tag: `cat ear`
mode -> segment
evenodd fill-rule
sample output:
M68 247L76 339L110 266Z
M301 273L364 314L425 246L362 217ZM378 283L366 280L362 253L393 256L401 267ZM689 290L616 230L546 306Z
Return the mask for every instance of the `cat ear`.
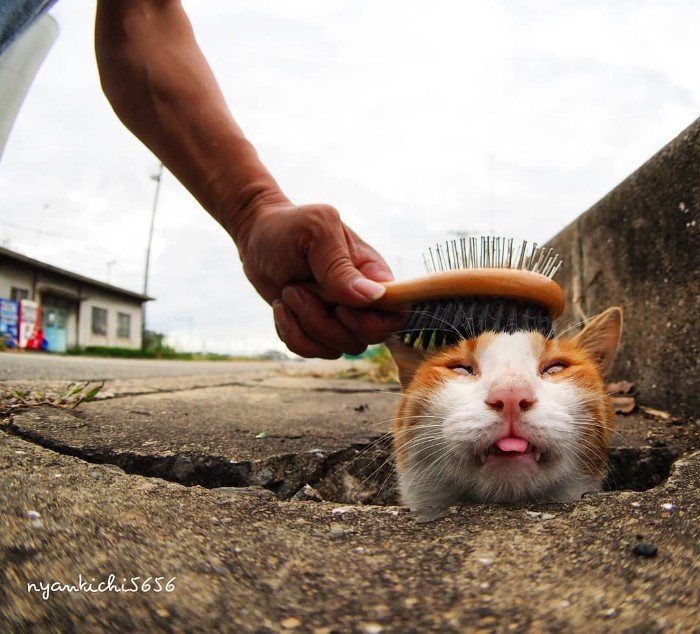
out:
M622 325L622 309L618 307L612 307L588 321L583 330L573 339L577 346L587 352L595 361L603 375L607 375L615 358L620 340Z
M405 344L395 334L385 342L397 367L399 375L399 379L403 389L407 388L419 366L425 358L427 353L423 350L414 348Z

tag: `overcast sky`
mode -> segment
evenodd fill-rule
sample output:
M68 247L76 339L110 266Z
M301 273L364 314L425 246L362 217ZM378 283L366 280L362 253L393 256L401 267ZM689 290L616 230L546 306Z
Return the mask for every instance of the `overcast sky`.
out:
M184 2L200 43L219 80L235 116L286 193L297 203L326 202L338 207L346 222L383 254L399 278L421 274L421 251L453 230L478 231L541 241L555 235L693 121L699 112L700 3L693 0L548 2L321 0L210 0ZM112 283L140 291L156 160L116 119L100 90L92 46L93 9L85 0L60 0L52 11L61 32L25 100L0 166L0 244L91 277L106 280L110 260ZM282 346L276 338L270 310L244 279L232 241L170 174L165 174L157 218L149 292L158 299L149 306L149 326L167 333L181 349L251 352Z

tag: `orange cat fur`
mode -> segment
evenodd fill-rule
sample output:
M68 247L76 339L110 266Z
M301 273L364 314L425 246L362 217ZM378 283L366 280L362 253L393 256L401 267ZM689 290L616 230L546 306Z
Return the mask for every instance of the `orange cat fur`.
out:
M412 349L395 339L388 342L399 371L404 394L392 427L400 492L403 502L427 519L440 516L450 505L466 501L512 503L540 500L574 501L587 491L598 490L606 471L609 438L613 428L613 413L605 389L605 377L615 357L621 333L622 310L611 308L589 321L577 336L550 340L535 332L497 333L489 332L431 353Z

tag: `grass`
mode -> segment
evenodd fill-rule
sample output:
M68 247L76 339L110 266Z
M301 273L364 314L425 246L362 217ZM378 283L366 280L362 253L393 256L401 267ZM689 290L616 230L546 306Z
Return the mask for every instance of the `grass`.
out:
M341 379L360 379L382 384L398 384L398 375L396 367L388 349L383 343L379 345L370 347L367 354L358 358L363 358L367 362L358 367L354 367L338 372L334 377Z
M195 361L228 361L261 360L262 357L238 355L240 356L212 353L186 352L176 352L172 349L154 350L148 350L102 346L72 347L64 354L74 356L92 356L116 358L145 359L169 359Z
M96 385L92 382L78 383L70 383L65 390L61 391L23 389L11 387L0 388L0 418L4 418L18 411L41 406L49 406L64 409L77 409L81 404L93 400L99 393L104 386L104 380Z

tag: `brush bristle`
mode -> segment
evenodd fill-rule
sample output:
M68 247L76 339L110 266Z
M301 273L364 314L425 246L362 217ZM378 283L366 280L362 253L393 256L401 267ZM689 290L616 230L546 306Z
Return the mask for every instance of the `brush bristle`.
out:
M512 333L518 331L536 331L548 338L554 337L552 316L546 308L525 301L499 297L459 297L425 301L414 305L409 318L399 335L407 346L428 350L434 350L461 340L474 338L487 331ZM438 244L423 254L424 264L428 274L451 270L485 268L503 268L533 271L552 279L562 265L562 259L550 249L525 241L515 246L513 240L497 237L473 237L447 241L444 245Z
M482 236L456 239L435 245L422 255L427 274L450 270L481 268L502 268L527 270L541 274L551 279L555 276L561 266L562 261L558 254L554 254L552 248L538 247L537 243L530 244L527 240L515 245L513 238L489 237Z

